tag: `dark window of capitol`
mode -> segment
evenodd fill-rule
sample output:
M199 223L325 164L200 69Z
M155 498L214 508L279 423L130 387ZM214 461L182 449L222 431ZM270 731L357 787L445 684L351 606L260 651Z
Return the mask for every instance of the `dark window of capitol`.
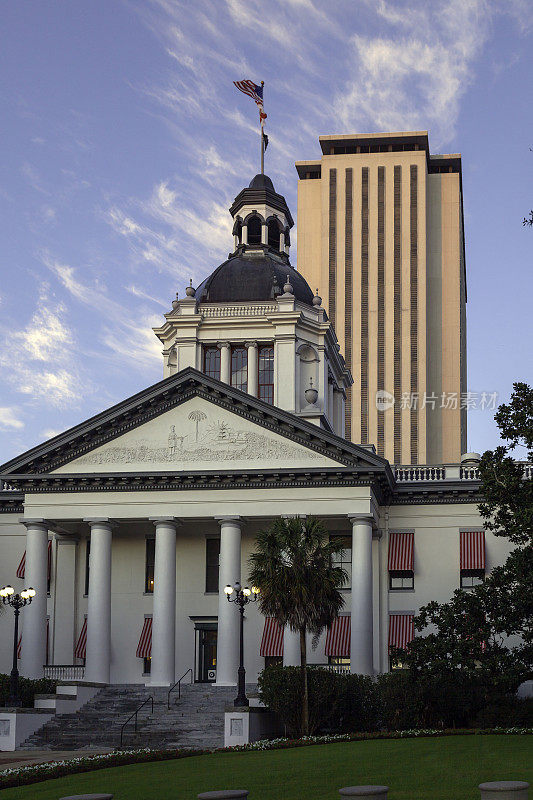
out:
M204 374L215 379L220 380L220 349L216 346L204 347Z
M462 569L460 576L460 584L461 588L466 589L474 588L474 587L483 583L485 578L485 570L481 569Z
M145 572L145 585L144 592L150 594L154 592L154 579L155 557L155 538L147 538L146 541Z
M274 349L273 345L264 345L259 347L258 358L258 395L260 399L271 404L274 404Z
M219 567L220 545L220 538L206 538L206 574L205 591L208 593L218 593L219 585Z
M394 590L414 589L414 575L413 571L407 570L402 571L400 570L391 570L389 573L389 589Z
M351 536L347 534L331 534L330 539L331 541L342 545L342 550L332 555L332 565L343 568L347 574L343 589L351 589L352 575L352 543Z

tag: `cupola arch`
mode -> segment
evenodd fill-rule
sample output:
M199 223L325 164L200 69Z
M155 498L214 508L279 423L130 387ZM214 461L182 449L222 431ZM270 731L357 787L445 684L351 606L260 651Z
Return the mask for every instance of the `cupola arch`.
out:
M266 220L267 227L268 245L274 249L280 251L280 240L283 227L278 217L273 215Z
M265 224L264 217L256 211L254 211L246 216L243 223L243 227L246 227L247 231L247 244L252 245L258 245L262 243L262 228Z

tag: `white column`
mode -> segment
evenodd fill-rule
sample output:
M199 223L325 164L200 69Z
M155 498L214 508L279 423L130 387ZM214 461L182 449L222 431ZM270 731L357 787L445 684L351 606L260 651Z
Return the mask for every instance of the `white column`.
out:
M236 685L239 656L239 612L235 603L228 602L224 589L225 585L233 585L236 581L240 581L241 571L241 517L222 517L218 519L221 531L219 571L219 593L217 647L217 685L230 686Z
M150 685L157 686L169 686L175 682L175 633L176 611L176 528L179 521L169 517L152 519L156 528L155 550L152 636L152 657Z
M254 397L258 397L258 347L256 342L246 342L247 352L247 361L248 377L247 381L248 389L248 393Z
M229 342L222 342L217 345L221 352L221 364L220 377L221 381L227 384L231 384L231 351Z
M76 594L76 566L78 547L78 540L75 536L56 534L55 538L57 551L54 579L55 589L54 593L53 630L53 659L52 664L72 664L75 642ZM52 642L50 642L51 649L52 653Z
M23 627L23 634L20 673L25 677L34 679L43 677L43 667L46 657L47 580L48 546L48 530L47 523L42 520L21 520L27 529L26 540L26 554L24 588L32 587L37 592L31 603L22 610Z
M266 224L262 224L261 228L262 232L262 244L268 244L268 227Z
M372 517L366 515L350 516L352 527L352 578L351 601L351 632L350 669L352 673L373 675L373 616L372 563Z
M242 231L241 240L242 244L248 244L248 230L247 225L243 225L242 227Z
M112 524L110 519L84 519L91 527L90 548L87 636L85 680L97 683L109 683L110 677L111 627L111 562Z
M280 235L280 244L279 251L282 253L286 252L285 251L285 232L281 230Z
M300 637L299 632L295 632L290 629L289 626L285 626L284 630L283 651L283 666L300 666L301 662L300 645Z

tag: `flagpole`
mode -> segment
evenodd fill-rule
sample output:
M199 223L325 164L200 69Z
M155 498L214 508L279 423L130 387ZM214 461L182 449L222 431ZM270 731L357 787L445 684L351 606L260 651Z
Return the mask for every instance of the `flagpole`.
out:
M264 104L262 108L260 108L260 133L261 155L261 174L264 174L264 134L263 130L264 126L264 120L261 114L261 110L264 111ZM264 81L261 81L261 86L264 87Z

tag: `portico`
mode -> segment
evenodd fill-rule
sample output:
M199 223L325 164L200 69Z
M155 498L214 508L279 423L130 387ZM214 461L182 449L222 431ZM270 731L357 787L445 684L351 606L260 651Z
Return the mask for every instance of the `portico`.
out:
M87 613L87 635L84 679L95 683L126 682L123 660L133 659L146 608L152 620L151 672L142 679L152 686L169 686L196 660L193 618L200 611L213 620L217 636L216 659L216 684L227 686L235 685L238 665L238 616L223 592L224 586L239 579L246 583L248 558L253 550L256 531L269 525L273 518L250 513L252 504L258 506L258 499L251 500L247 515L223 515L209 519L201 516L166 516L138 518L112 516L72 518L72 508L61 508L56 498L42 495L39 503L53 502L56 514L54 522L41 517L38 523L45 545L40 553L27 549L35 574L47 566L47 533L60 526L61 533L53 535L57 547L71 536L80 563L89 544L90 558L88 594L85 598L76 592L76 607L72 608L73 628L77 637ZM372 649L375 643L373 627L361 623L354 593L363 609L372 608L372 600L353 588L346 591L346 603L343 613L351 613L352 641L356 657L352 657L353 671L362 671L362 664L372 674ZM138 580L135 592L123 592L124 576L140 558L141 546L153 530L155 534L155 562L153 594L147 597ZM203 581L197 564L202 562L205 542L218 527L220 546L218 593L207 597L195 583ZM46 627L46 593L43 614L25 627L23 652L34 655L31 667L34 677L42 676L45 656L36 654ZM265 621L254 608L246 616L246 660L252 675L262 667L258 651ZM352 533L354 552L361 525L369 525L371 535L374 516L326 516L320 516L332 532ZM298 636L287 629L284 633L284 663L298 665L300 657ZM324 662L323 649L314 654L309 647L308 660ZM36 521L27 524L27 537L34 536ZM56 663L52 641L50 663ZM196 574L191 574L190 565L196 561ZM180 512L188 498L180 498ZM136 624L130 625L125 616L133 617ZM367 582L366 588L371 594L373 585ZM129 550L131 563L124 563ZM63 598L57 595L55 601L58 606ZM168 500L175 506L176 497ZM202 679L196 670L195 680Z

